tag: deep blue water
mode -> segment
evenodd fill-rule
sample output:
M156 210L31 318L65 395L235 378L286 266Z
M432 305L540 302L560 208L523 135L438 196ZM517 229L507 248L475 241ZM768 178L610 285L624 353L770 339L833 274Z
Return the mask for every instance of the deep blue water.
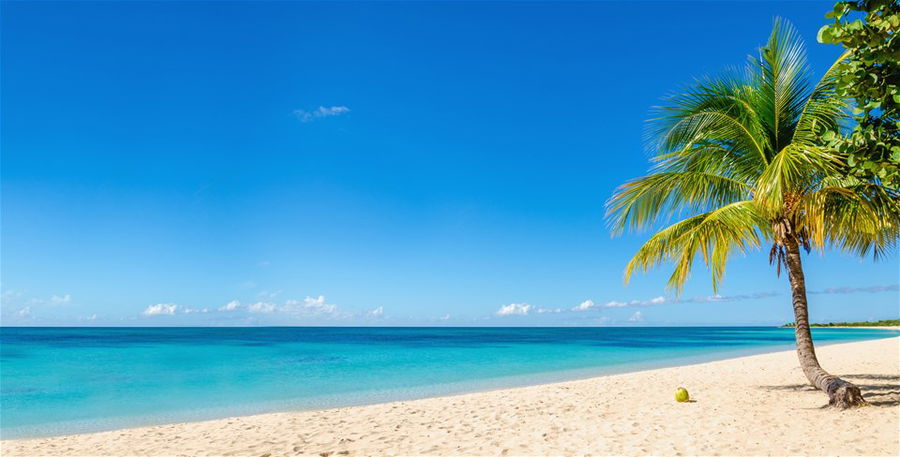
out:
M792 348L794 332L790 329L689 327L685 328L6 328L0 328L0 437L7 438L64 434L274 411L345 406L531 384L708 360ZM897 336L900 332L862 329L814 329L814 338L820 343Z

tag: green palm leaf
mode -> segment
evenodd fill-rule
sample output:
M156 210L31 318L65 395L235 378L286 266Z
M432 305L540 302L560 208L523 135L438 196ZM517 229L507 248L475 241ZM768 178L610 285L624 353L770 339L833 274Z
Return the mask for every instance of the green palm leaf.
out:
M625 269L625 277L627 282L635 270L646 271L657 264L672 261L676 267L669 279L668 286L680 292L690 275L692 265L698 251L702 254L703 261L712 271L714 292L724 275L727 260L734 251L745 253L749 250L760 246L762 242L770 237L765 221L757 210L756 203L751 200L743 200L726 205L712 211L687 218L660 231L649 239L638 251Z
M773 253L781 253L785 235L795 237L800 244L821 249L828 245L861 255L882 255L897 245L900 208L897 194L870 183L850 182L841 175L846 166L843 159L824 145L823 133L836 130L844 119L846 104L835 95L833 68L814 85L809 82L805 52L796 30L778 18L766 44L742 71L731 70L719 76L700 79L681 93L668 98L648 125L648 146L655 152L651 173L621 185L607 203L607 221L613 235L653 227L675 216L686 218L658 232L642 246L626 268L626 281L635 270L645 271L658 264L671 262L676 266L668 284L680 292L698 251L711 271L714 290L724 276L726 258L733 253L759 247L764 240L774 243Z

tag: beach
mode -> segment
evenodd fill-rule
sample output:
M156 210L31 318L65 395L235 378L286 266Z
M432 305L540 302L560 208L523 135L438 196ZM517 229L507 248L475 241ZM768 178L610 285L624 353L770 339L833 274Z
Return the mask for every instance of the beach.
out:
M828 327L813 327L816 328L827 328L848 329L861 329L884 330L900 330L900 326L830 326Z
M829 345L818 348L819 359L827 370L859 385L871 406L842 412L826 408L827 396L808 386L792 350L697 364L542 385L383 404L316 411L277 413L38 439L2 441L3 456L164 456L227 455L231 456L452 455L898 455L900 451L900 336L882 339ZM672 394L678 385L689 389L693 402L676 404Z

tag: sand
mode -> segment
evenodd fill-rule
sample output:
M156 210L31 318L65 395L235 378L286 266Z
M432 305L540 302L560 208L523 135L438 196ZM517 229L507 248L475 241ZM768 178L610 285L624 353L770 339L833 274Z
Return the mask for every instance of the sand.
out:
M68 455L75 456L177 455L182 456L219 455L225 456L340 455L697 455L831 455L900 456L900 336L885 339L822 346L818 353L824 367L859 385L872 406L844 411L825 408L826 395L807 386L793 350L721 361L536 386L402 402L319 411L270 414L43 439L2 441L2 456ZM689 389L695 402L676 404L672 394L678 385Z
M813 327L816 328L829 328L850 329L864 329L887 330L900 330L900 326L832 326L830 327Z

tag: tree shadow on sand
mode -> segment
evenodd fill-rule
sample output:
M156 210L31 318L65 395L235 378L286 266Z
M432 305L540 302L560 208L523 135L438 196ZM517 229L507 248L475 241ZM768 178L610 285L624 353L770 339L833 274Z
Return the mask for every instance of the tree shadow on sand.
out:
M868 403L873 406L895 406L900 405L900 376L888 375L862 374L841 375L841 377L855 384L861 389L863 396ZM787 384L789 385L759 386L762 389L772 391L792 391L796 392L807 391L815 391L816 389L810 385L806 384Z
M869 404L875 406L893 406L900 405L900 376L888 375L856 374L852 374L845 377L858 385L862 392L864 397Z
M900 383L900 376L892 375L883 375L861 374L849 374L844 377L866 380L882 381L889 382Z

